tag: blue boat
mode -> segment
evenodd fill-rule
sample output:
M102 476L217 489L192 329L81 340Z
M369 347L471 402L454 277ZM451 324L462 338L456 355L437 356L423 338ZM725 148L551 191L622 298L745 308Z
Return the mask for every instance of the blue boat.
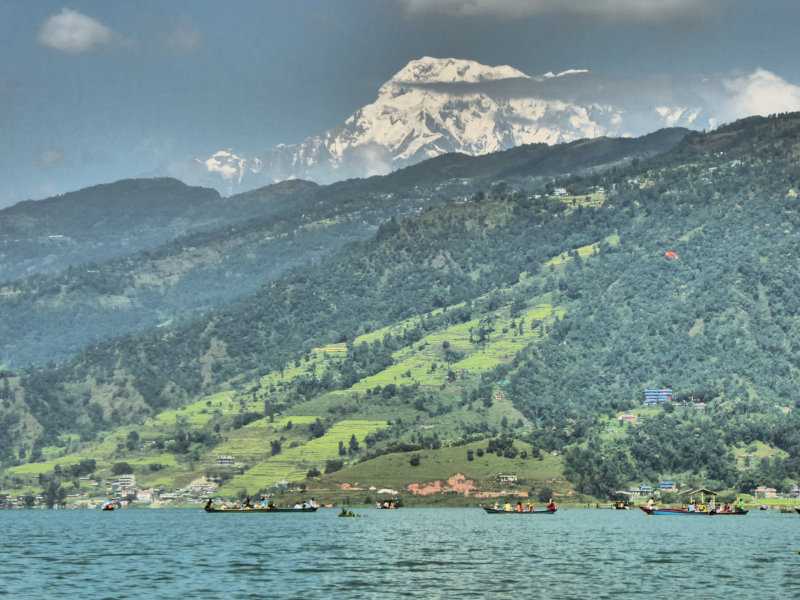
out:
M651 508L644 506L640 506L639 508L648 515L655 516L671 515L682 516L743 516L748 514L749 510L738 509L729 512L715 511L690 511L686 509L660 508Z

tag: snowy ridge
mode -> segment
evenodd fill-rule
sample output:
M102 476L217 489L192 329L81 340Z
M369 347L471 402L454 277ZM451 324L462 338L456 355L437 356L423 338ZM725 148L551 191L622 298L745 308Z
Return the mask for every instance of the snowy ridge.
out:
M563 80L587 76L588 69L571 69L532 77L508 65L489 66L465 59L423 57L411 61L379 88L376 100L357 110L338 127L294 145L278 145L257 158L243 158L229 149L216 152L208 159L195 159L205 170L205 174L220 178L232 191L239 186L252 187L295 177L314 180L323 183L350 177L362 177L381 174L450 152L477 155L499 151L523 144L538 143L553 144L606 135L630 135L624 128L624 109L603 103L578 103L535 95L521 97L497 91L497 84L513 80L547 86ZM691 110L659 107L656 112L665 123L676 124L691 114Z

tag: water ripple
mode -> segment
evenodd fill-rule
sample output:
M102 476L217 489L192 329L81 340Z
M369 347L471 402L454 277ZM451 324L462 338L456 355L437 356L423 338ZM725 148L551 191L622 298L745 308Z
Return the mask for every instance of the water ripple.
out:
M0 566L0 597L39 600L46 589L49 597L112 598L321 598L525 598L554 600L584 598L627 599L684 595L731 600L800 597L800 564L796 528L775 515L754 513L743 519L694 520L649 518L633 512L565 510L552 517L524 520L491 517L476 509L404 509L400 511L365 511L369 519L338 520L332 510L310 515L282 515L261 519L228 517L223 519L197 511L154 511L86 512L0 511L4 553Z

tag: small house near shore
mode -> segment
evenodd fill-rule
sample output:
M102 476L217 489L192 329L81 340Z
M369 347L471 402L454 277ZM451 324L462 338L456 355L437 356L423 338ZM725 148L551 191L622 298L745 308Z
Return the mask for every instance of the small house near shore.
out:
M757 498L766 499L777 498L778 496L777 490L775 488L763 486L760 486L754 489L754 497Z

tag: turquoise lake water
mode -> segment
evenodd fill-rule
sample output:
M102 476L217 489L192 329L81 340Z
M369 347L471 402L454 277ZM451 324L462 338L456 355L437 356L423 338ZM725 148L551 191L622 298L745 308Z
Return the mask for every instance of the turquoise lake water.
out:
M477 509L406 509L392 511L358 510L363 519L337 518L335 509L304 515L206 514L199 510L48 511L0 511L0 597L17 599L66 598L304 598L496 598L599 599L655 598L800 599L800 515L752 512L746 517L648 517L639 511L565 509L552 516L490 516Z

